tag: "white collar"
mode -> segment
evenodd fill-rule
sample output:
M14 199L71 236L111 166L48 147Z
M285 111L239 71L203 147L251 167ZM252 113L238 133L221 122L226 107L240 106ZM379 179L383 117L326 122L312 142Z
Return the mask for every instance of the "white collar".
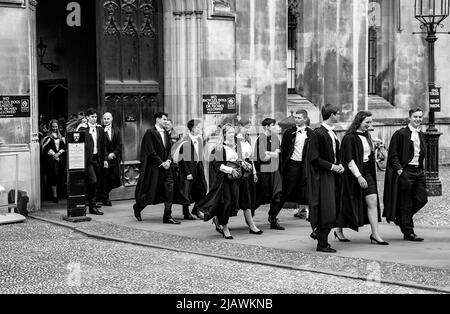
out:
M408 124L408 126L410 130L410 131L414 133L415 132L419 132L422 130L414 128L411 124Z
M88 125L90 129L95 128L96 128L97 125L96 124L92 125L93 124L88 123Z
M158 132L162 132L165 131L165 130L157 125L155 125L156 128Z
M194 141L198 141L198 136L195 136L190 133L188 134L191 140Z
M329 132L334 131L335 127L334 126L330 126L324 123L321 125L329 131Z
M306 125L302 127L297 126L297 132L301 131L302 132L306 130Z

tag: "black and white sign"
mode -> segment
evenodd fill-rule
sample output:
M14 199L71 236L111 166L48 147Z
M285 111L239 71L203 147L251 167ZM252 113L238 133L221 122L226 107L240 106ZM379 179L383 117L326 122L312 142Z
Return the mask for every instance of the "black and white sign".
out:
M81 170L85 169L85 132L72 132L68 134L68 170Z
M203 114L237 114L237 110L236 97L235 95L203 95Z
M0 96L0 118L29 118L31 113L30 112L30 96Z
M429 90L429 100L430 110L437 112L440 112L441 110L441 94L440 92L441 88L439 87L431 87L430 85Z

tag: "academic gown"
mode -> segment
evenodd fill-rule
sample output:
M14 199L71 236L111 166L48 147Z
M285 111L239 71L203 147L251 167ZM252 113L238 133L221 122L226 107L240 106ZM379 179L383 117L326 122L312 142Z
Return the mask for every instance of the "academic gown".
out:
M174 200L174 204L189 205L198 202L206 196L207 186L202 159L203 146L200 140L198 145L199 152L196 151L193 143L190 137L186 136L181 141L177 150L177 156L176 160L178 165L178 170L175 179ZM194 180L190 181L187 180L187 175L192 175Z
M311 163L312 167L310 167L308 182L308 188L310 216L311 225L313 229L320 228L334 228L337 224L337 217L339 213L340 176L331 171L332 164L340 164L339 151L339 141L336 139L336 156L337 162L335 163L335 154L333 150L332 141L327 129L322 126L315 130L314 134L311 138L311 143L308 155L308 163Z
M349 168L348 164L353 160L361 173L363 172L363 165L364 151L363 144L357 132L346 135L342 140L341 147L341 161L345 169L342 180L341 208L338 219L338 225L343 228L349 228L356 231L361 227L370 223L368 217L368 209L362 189L357 179ZM370 173L377 184L376 168L374 151L369 155ZM377 193L378 222L381 222L381 209Z
M167 132L164 133L166 146L164 146L161 136L155 127L153 127L147 131L142 141L140 158L141 164L140 176L137 184L135 193L136 203L138 206L143 208L148 205L157 205L168 201L172 203L172 199L168 200L164 199L165 193L163 192L164 184L168 184L168 180L165 180L165 176L173 177L171 168L169 171L165 171L160 165L168 160L171 160L171 142ZM172 186L167 186L166 189L172 189L173 193L173 179L172 182Z
M267 161L263 161L266 151L273 152L280 147L280 142L277 136L272 136L268 137L264 134L261 134L258 138L255 145L256 155L256 160L255 165L257 173L258 179L256 190L257 190L255 204L256 209L263 205L269 204L272 202L280 202L282 189L282 181L280 169L281 167L280 158L273 158Z
M412 133L408 126L395 132L392 138L389 146L387 168L385 178L384 195L383 199L384 205L383 217L385 217L388 223L392 222L396 222L397 217L400 213L398 202L400 198L399 195L399 177L397 171L406 167L412 160L414 156L414 145L411 139ZM423 133L419 131L420 144L419 167L423 169L426 156L425 138ZM415 210L412 215L417 214L418 210Z
M229 180L226 174L221 171L220 170L221 165L226 165L227 161L227 158L225 149L214 149L211 154L214 158L210 163L210 176L215 176L215 180L208 193L204 198L195 204L193 212L201 211L204 215L204 220L205 222L210 220L217 215L223 209L225 201L223 191L223 184L231 184L231 200L226 200L231 202L231 213L237 212L239 209L239 180Z

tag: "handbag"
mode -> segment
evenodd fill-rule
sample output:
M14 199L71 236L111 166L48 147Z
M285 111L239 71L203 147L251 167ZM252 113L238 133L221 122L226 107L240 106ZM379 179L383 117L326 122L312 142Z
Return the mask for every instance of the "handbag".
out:
M232 174L227 174L228 181L229 180L237 180L243 177L242 169L240 163L236 162L233 162L229 161L227 162L226 162L225 166L233 168L236 172L237 170L238 176L234 178Z

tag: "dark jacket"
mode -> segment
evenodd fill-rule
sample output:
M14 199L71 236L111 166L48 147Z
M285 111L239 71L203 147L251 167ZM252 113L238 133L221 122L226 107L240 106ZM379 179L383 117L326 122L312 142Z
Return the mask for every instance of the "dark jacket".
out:
M101 168L103 168L103 163L106 159L105 144L105 134L104 130L100 125L96 125L97 141L96 146L97 144L97 160L99 163ZM94 141L89 131L89 126L87 127L80 127L77 131L86 133L85 140L86 138L85 149L85 153L86 165L93 160L94 146Z
M389 146L388 159L385 179L384 196L384 208L383 217L386 217L388 222L395 222L398 212L399 188L398 183L399 177L397 171L402 169L408 165L412 160L414 156L414 145L411 139L412 133L408 126L395 132L392 138ZM419 168L424 169L424 162L426 155L426 150L424 134L419 131L420 144Z
M109 167L105 172L107 172L105 185L106 183L108 185L109 189L113 189L122 186L120 175L120 164L122 157L122 148L123 148L121 135L120 131L117 127L113 126L111 130L111 139L106 131L104 135L105 143L105 158L108 162ZM110 153L114 153L115 157L113 160L109 160L108 157Z

